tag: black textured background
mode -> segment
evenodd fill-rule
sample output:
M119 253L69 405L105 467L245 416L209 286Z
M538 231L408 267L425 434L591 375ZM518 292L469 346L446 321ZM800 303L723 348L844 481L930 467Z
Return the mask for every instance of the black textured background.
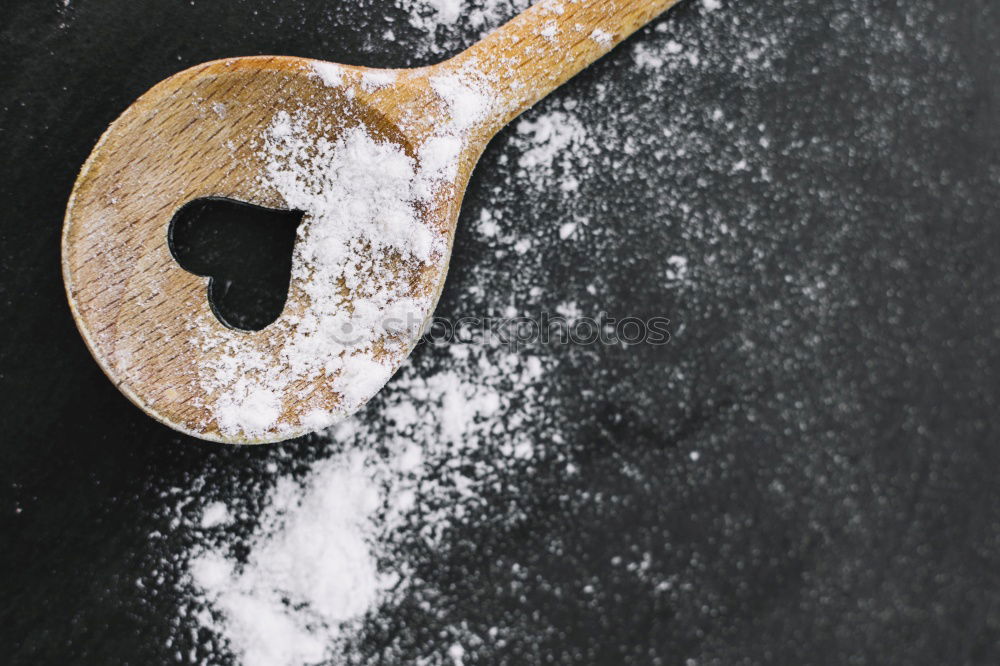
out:
M666 350L609 351L570 358L552 380L573 434L578 476L527 474L513 495L527 517L514 528L470 524L446 557L424 571L441 592L434 615L403 603L367 634L366 654L399 661L441 653L450 641L439 629L463 621L482 634L493 624L518 628L504 647L470 655L471 662L544 663L999 663L1000 647L1000 5L990 0L757 0L738 12L750 30L783 25L774 82L749 89L722 74L684 81L685 97L648 96L625 45L530 112L575 97L584 119L641 109L637 132L654 132L661 117L688 114L682 129L702 132L706 154L689 154L682 179L668 161L639 157L632 171L594 176L575 205L619 237L578 252L535 243L550 265L543 284L555 303L578 294L599 274L604 308L623 314L668 314L677 328ZM0 7L0 416L0 535L0 660L20 664L159 664L201 640L184 633L170 649L177 599L135 584L158 558L148 533L163 526L157 489L181 484L204 469L252 469L262 449L232 449L182 439L132 407L103 376L76 332L62 293L58 245L63 209L79 165L109 122L149 86L184 67L219 57L277 52L380 67L423 64L403 11L385 2L71 0L5 0ZM459 290L489 259L469 225L500 184L512 138L506 131L492 144L470 184L441 315L463 314ZM726 149L727 135L707 133L697 106L721 107L735 123L768 124L770 182L706 170L704 183L693 183L691 162ZM664 302L661 289L647 287L651 272L674 252L689 257L691 283ZM652 566L666 585L650 591L611 562L621 550L655 553ZM518 209L514 192L505 205L524 230L555 203L530 200ZM661 20L695 35L703 13L686 3ZM587 106L601 80L615 82L612 106ZM818 303L803 289L803 276L822 277L829 291ZM659 191L670 190L707 217L678 212ZM516 279L508 275L487 286L502 305ZM512 583L511 560L533 574ZM397 42L379 40L391 17ZM736 233L721 237L711 231L724 220Z

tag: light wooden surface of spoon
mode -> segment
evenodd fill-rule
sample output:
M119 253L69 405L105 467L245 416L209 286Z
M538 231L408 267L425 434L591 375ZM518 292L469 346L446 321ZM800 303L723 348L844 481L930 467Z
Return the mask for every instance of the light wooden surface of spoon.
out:
M454 58L428 68L377 70L292 57L246 57L209 62L176 74L145 93L108 128L82 168L67 206L62 245L64 282L73 314L87 345L104 371L131 401L168 426L202 439L238 443L279 441L325 427L364 404L404 361L420 335L420 325L384 331L359 354L375 365L377 377L352 376L335 364L298 370L289 362L288 347L301 343L303 323L314 307L307 270L294 271L285 308L277 322L255 333L227 328L213 314L206 296L206 279L181 269L170 252L167 233L174 214L189 201L204 197L223 197L271 208L292 208L280 189L267 181L272 158L264 148L279 119L300 118L316 141L335 143L359 126L375 143L392 147L420 169L427 143L443 136L453 141L455 167L444 182L438 180L418 207L420 221L440 239L440 249L424 262L389 253L378 270L398 271L407 292L398 294L425 320L431 316L444 282L454 230L467 180L487 142L504 125L677 1L670 0L543 0ZM352 292L346 288L345 307L351 309ZM360 381L364 389L352 391L349 381Z

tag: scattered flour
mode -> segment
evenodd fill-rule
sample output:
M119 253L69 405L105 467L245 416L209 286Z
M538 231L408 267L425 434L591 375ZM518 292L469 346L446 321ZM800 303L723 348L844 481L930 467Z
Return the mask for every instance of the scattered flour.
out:
M590 33L590 38L592 39L602 46L607 46L612 43L613 37L611 33L601 29L595 29Z
M432 10L434 18L439 24L451 24L460 18L464 4L463 0L425 0L424 4Z
M435 195L455 179L466 133L491 116L498 97L472 61L459 70L434 77L429 83L443 106L438 132L416 147L416 159L389 140L375 138L360 124L333 135L311 108L278 112L261 142L260 156L267 162L261 189L278 193L288 207L306 212L293 257L291 292L304 294L306 307L288 309L270 330L280 340L265 352L255 347L255 339L204 321L199 346L211 357L199 370L201 387L209 397L207 406L222 435L251 439L327 427L359 408L385 384L407 352L431 312L437 292L420 276L441 274L447 264L447 233L423 217ZM349 78L343 66L314 62L313 73L329 87L344 87L349 98L356 85L371 93L394 83L397 72L369 69ZM552 157L542 153L566 147L581 129L568 118L556 118L561 127L537 126L527 131L546 133L546 147L525 157L551 165ZM300 394L300 387L320 381L339 396L333 410L324 394L311 399ZM452 21L461 3L441 2L434 5L435 15Z
M667 280L671 282L679 281L683 281L687 278L688 268L688 260L684 256L674 255L667 258L666 262L667 266L666 273Z
M318 663L335 648L342 624L361 617L376 601L378 594L393 582L378 573L370 545L374 516L382 501L378 480L365 470L365 458L359 452L319 463L302 485L289 478L281 479L269 496L269 506L261 517L259 530L249 543L251 555L245 564L228 559L226 551L204 550L190 559L191 582L202 591L211 611L206 625L220 634L245 666L279 666Z
M477 31L479 37L512 17L532 4L530 0L397 0L397 4L409 13L408 21L411 26L429 34L433 38L422 40L415 46L432 54L440 54L469 43L467 34L463 34L463 29L470 28Z
M308 308L303 312L291 312L273 325L279 340L274 350L260 351L241 333L207 326L199 344L212 358L200 371L202 389L211 397L207 405L222 435L252 439L331 425L359 408L389 379L430 313L437 290L414 287L423 271L441 272L446 264L447 236L423 218L420 209L457 173L463 133L492 115L498 98L473 61L461 70L429 81L446 110L439 133L418 146L416 160L392 142L372 137L359 125L332 137L307 108L295 113L278 112L262 143L261 154L268 165L262 188L279 193L287 205L306 212L293 258L292 291L304 293ZM516 128L526 149L517 162L522 171L543 182L554 180L559 191L571 193L580 189L579 173L588 167L597 145L570 106L520 121ZM419 4L400 0L402 7L412 9L413 25L424 27L450 25L467 10L474 25L492 26L522 8L520 3L441 0ZM633 52L637 66L658 72L686 51L678 40L640 42ZM392 84L398 75L393 71L367 69L349 83L371 92ZM344 67L315 62L314 74L330 87L346 86ZM312 401L296 391L318 379L337 392L339 401L331 410L328 396L317 394ZM512 249L523 256L534 246L530 238L510 239ZM604 46L613 41L611 33L596 28L589 36ZM551 20L539 32L553 40L559 27ZM560 226L560 237L567 240L577 228L575 223ZM544 5L554 15L565 11L559 2ZM637 150L631 137L621 148L627 155ZM738 159L734 171L749 169L749 161ZM695 64L699 55L690 52L688 62Z
M189 585L195 594L191 617L221 638L227 648L246 666L291 666L341 660L350 649L347 640L358 631L359 622L382 602L405 593L409 582L405 562L397 562L395 568L381 568L378 563L391 555L392 535L419 502L423 514L419 538L429 549L442 547L443 526L463 515L468 505L477 501L479 484L489 482L464 466L499 437L498 461L531 459L535 443L519 425L543 412L541 385L545 367L537 358L492 351L487 346L463 344L449 370L423 373L409 365L384 394L377 423L356 417L340 424L331 435L344 449L314 464L305 477L278 476L255 529L242 544L249 554L245 561L233 555L232 544L205 543L192 549L187 565ZM215 501L205 509L199 527L206 529L231 521L228 506ZM448 654L461 660L461 646L452 646ZM503 389L509 382L518 387L515 392Z
M220 396L215 405L215 417L221 430L228 433L244 432L251 435L264 432L276 422L281 413L281 398L275 391L260 385L254 385L251 380L242 377L236 379L231 388Z
M891 477L879 495L868 468L853 463L880 430L857 391L882 375L839 373L848 348L828 336L799 336L790 316L836 331L857 316L857 289L838 258L872 236L851 234L859 216L891 206L906 223L928 220L906 210L907 199L843 189L829 171L877 164L898 151L900 114L860 105L851 120L863 134L845 140L842 126L808 122L809 100L801 99L805 122L770 128L772 107L789 99L785 69L802 58L781 52L803 32L817 44L816 58L833 63L851 45L851 84L808 87L834 96L869 84L890 100L945 90L953 71L946 43L918 35L941 31L933 8L912 2L858 12L843 1L797 20L782 3L727 3L659 22L629 42L603 66L610 75L582 80L552 96L494 142L466 211L463 261L456 263L447 303L452 316L546 308L576 316L621 304L671 303L680 288L688 289L669 362L590 348L552 357L510 353L484 344L424 345L368 409L319 437L253 451L183 454L200 463L195 478L168 477L162 530L150 534L150 566L135 585L157 618L180 596L185 606L167 628L165 651L180 663L553 663L602 654L611 662L734 663L761 658L773 647L803 646L779 632L761 645L753 618L775 572L796 571L828 534L789 520L798 488L861 521L853 534L864 546L885 522L854 509L880 497L893 512L899 498ZM513 3L461 1L440 12L435 3L399 0L411 19L390 24L401 39L411 27L427 29L412 45L415 65L458 48L520 9ZM912 627L914 610L895 594L857 610L866 560L833 558L842 575L812 577L796 590L803 608L835 622L846 614L884 630ZM786 526L794 547L787 554L758 549L760 516L742 513L746 493L718 493L741 486L759 490L764 512ZM666 612L699 635L661 631L660 642L633 643L633 621ZM551 131L528 131L556 112L575 118L585 138L550 152ZM938 182L939 173L909 173L897 158L895 183L927 187L929 202L962 181ZM580 192L556 187L546 166L569 158ZM828 225L797 215L818 197L827 201ZM705 540L675 533L677 521L704 520ZM916 44L930 53L919 73L901 65ZM566 636L567 612L601 630ZM817 403L793 388L831 374L835 380L816 389ZM224 530L210 527L220 509L204 501L220 498L232 520ZM713 567L743 569L720 594ZM769 191L767 168L779 165L789 173ZM961 114L962 96L929 106ZM386 30L387 16L371 16L372 36ZM555 244L554 236L571 225L573 242ZM659 438L674 431L684 433L677 447ZM631 57L645 53L648 65L636 73ZM536 242L531 253L514 250L523 239ZM520 167L519 159L537 149L532 167ZM649 278L621 285L624 274Z
M475 339L431 352L418 353L376 398L372 409L346 419L315 440L317 460L301 465L277 447L267 450L265 501L244 535L220 538L208 528L229 523L242 514L247 499L239 494L201 510L191 529L197 536L180 557L189 604L183 624L218 636L219 643L199 642L202 662L218 663L232 653L241 664L364 663L356 644L385 609L406 601L426 610L440 639L436 653L420 652L426 663L479 663L497 634L473 632L435 606L445 591L434 589L417 566L435 565L455 547L453 528L478 517L507 474L544 456L558 458L569 445L548 379L556 359L505 350ZM337 301L324 302L282 353L296 372L332 372L358 391L359 401L378 388L389 374L367 350L375 338L395 332L386 312L422 315L426 304L401 293L392 279L371 283L349 269L359 255L372 267L378 263L367 244L419 266L438 260L442 240L422 225L413 208L442 180L449 180L459 146L447 131L418 149L418 161L360 131L313 145L307 116L279 115L266 138L268 184L309 214L299 265L351 286L361 306L345 316ZM670 175L629 172L629 160L652 156L681 165L702 145L674 121L665 123L661 135L635 136L629 114L586 113L614 98L614 82L597 86L594 98L581 105L573 97L554 100L517 123L498 162L508 171L475 217L474 230L489 259L460 283L458 301L472 312L510 302L506 314L516 315L525 304L545 304L574 322L608 291L601 277L588 274L587 301L549 295L539 288L546 273L534 250L552 245L553 234L596 256L645 218L623 222L597 210L578 210L573 193L579 187L600 185L604 173L648 178L671 212L698 219L686 202L670 198ZM654 100L670 95L678 68L691 75L709 67L740 73L750 58L711 57L714 45L675 34L660 39L658 30L632 48L644 58L644 91ZM399 0L412 11L411 25L439 32L438 48L448 48L453 22L488 28L511 16L525 3ZM239 387L232 410L262 409L265 422L273 405L263 388L282 386L286 378L270 375L269 360L241 356L238 346L229 343L232 350L212 371L225 379L250 374L262 380ZM490 102L471 81L449 76L433 83L458 125L475 122ZM665 291L688 279L688 249L659 253L650 273ZM378 190L355 201L347 165L363 170L379 164ZM553 195L557 203L530 213L551 215L549 226L511 219L526 201L539 201ZM725 159L725 171L741 159L753 170L761 137L751 131L734 149L746 153ZM325 331L360 331L359 339L331 349ZM686 108L681 99L673 110L680 118L702 118L703 108ZM306 415L310 428L331 425L331 416L321 411ZM316 70L328 85L341 85L342 72ZM316 222L350 215L350 229ZM562 460L568 477L580 474L580 467ZM647 216L644 234L663 223ZM655 590L670 589L671 580L654 580ZM768 43L748 43L745 49L767 50ZM698 164L686 174L723 166Z
M222 502L217 501L208 505L203 512L200 525L203 529L207 529L225 525L231 522L232 518L226 505Z
M329 140L312 123L309 112L294 115L279 111L262 143L267 166L264 187L278 191L289 207L307 212L294 255L292 281L307 295L311 307L294 321L294 328L274 357L258 351L236 331L207 332L202 346L221 350L203 370L203 387L216 394L213 413L222 433L257 436L276 426L285 403L300 403L299 396L287 393L297 381L323 376L332 378L332 387L342 395L339 409L324 415L306 402L304 407L310 427L325 427L360 406L386 382L393 371L393 364L375 353L402 353L431 311L433 294L414 292L410 285L421 268L439 266L445 259L446 239L421 217L419 206L433 195L442 180L454 176L459 145L442 136L424 146L420 154L426 170L396 145L375 139L362 127L354 127ZM320 70L325 81L336 80L328 69ZM379 79L364 85L383 85Z
M492 102L488 93L488 86L480 79L475 71L469 71L444 75L440 75L431 79L431 87L445 102L450 112L451 121L458 130L468 129L485 118L490 110Z
M518 134L527 148L518 161L518 167L536 173L550 173L554 165L561 164L568 167L573 162L587 159L587 150L593 147L588 139L587 131L578 118L569 112L555 110L531 120L525 119L519 121L516 126Z
M326 85L333 87L338 87L342 84L344 71L342 67L336 64L316 61L312 66L317 75L323 80Z
M662 67L665 61L663 54L660 50L651 48L645 45L641 44L635 48L634 56L636 65L641 69L652 70L656 70Z
M396 80L396 74L390 71L376 70L366 71L362 76L361 85L366 91L373 91L390 85Z

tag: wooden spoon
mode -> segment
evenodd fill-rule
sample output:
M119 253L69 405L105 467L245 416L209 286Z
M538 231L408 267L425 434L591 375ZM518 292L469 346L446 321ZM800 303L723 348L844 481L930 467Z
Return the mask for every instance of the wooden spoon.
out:
M67 206L62 245L64 283L74 318L93 356L118 388L141 409L170 427L202 439L236 443L280 441L326 427L366 402L404 361L433 310L444 282L460 205L470 173L491 137L511 120L672 5L676 0L542 0L453 59L423 69L377 70L292 57L245 57L209 62L173 75L140 97L104 133L81 170ZM279 320L259 332L229 329L214 316L206 295L205 279L183 270L170 253L167 234L174 214L193 199L221 197L284 210L300 205L289 192L306 187L316 199L329 182L309 182L311 165L318 169L354 140L365 142L367 156L383 154L404 171L410 167L425 191L405 202L433 243L418 256L399 244L382 247L377 237L369 235L350 266L330 284L316 285L319 269L308 245L330 230L330 218L353 223L337 206L307 211L298 239L288 300ZM412 322L369 330L363 343L325 340L335 298L348 329L364 307L383 315L398 302ZM367 279L383 281L375 307L365 293ZM316 289L328 289L334 300L329 302Z

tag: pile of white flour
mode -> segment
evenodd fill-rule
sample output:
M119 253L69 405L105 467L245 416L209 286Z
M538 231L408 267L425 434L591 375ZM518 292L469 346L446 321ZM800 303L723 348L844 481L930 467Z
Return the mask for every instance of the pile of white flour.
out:
M316 463L305 476L277 476L252 535L237 542L249 553L245 561L233 556L234 540L213 541L235 518L222 503L208 504L194 528L200 536L188 562L191 589L202 600L193 606L192 617L223 639L226 646L247 666L310 664L343 656L360 621L389 595L405 595L409 577L403 560L390 569L379 569L381 558L391 557L392 533L420 510L419 538L429 549L441 548L442 529L474 503L485 480L469 463L483 447L499 442L497 466L531 459L537 444L520 425L538 418L545 405L543 362L536 356L519 355L474 344L450 346L451 369L433 372L412 364L379 396L376 421L354 418L338 426L329 436L341 447L333 455Z

